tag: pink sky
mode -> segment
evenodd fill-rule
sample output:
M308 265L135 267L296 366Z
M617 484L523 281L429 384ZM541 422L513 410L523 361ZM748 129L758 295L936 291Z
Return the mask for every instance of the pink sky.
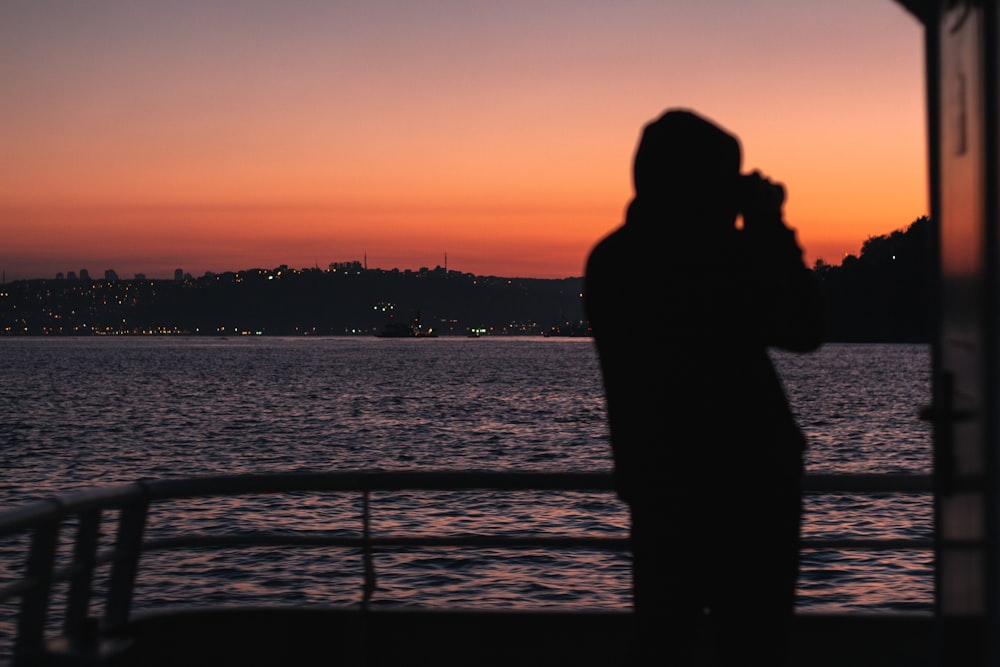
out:
M531 277L576 277L593 242L617 226L631 193L630 162L642 124L672 105L696 109L741 137L747 169L757 168L788 187L787 220L797 229L808 259L837 263L870 237L903 228L927 212L922 27L892 0L847 0L837 3L790 0L675 2L652 0L473 3L462 0L334 2L315 0L174 0L167 2L5 0L0 15L0 267L8 281L81 270L167 277L178 267L193 274L286 264L297 268L367 258L370 268L442 266L471 273Z

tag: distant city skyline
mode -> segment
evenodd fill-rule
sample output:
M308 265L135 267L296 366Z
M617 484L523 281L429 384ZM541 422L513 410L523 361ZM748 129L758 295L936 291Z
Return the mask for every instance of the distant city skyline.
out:
M170 279L175 280L227 273L236 273L244 271L259 270L271 271L278 270L300 271L311 270L344 270L357 269L368 270L367 258L329 262L324 266L320 265L297 267L286 264L279 264L275 266L259 266L221 269L217 270L208 269L198 274L185 270L181 267L175 267L172 271L159 273L155 275L140 271L130 275L110 267L96 273L93 277L89 268L71 269L56 272L54 276L35 276L28 278L20 278L15 280L79 279L84 280L98 280L97 274L106 280L149 279L159 280ZM414 271L440 269L448 270L446 256L443 263L432 266L425 265L418 267L372 267L372 270L394 271ZM5 270L2 274L2 280L6 282ZM520 277L518 276L501 276L505 277ZM580 276L565 276L575 278Z

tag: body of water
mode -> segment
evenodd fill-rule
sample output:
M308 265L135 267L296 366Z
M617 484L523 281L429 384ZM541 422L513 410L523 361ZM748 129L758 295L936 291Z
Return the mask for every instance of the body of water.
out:
M164 477L299 470L464 470L611 471L604 401L595 351L589 338L444 338L413 340L365 338L0 338L0 439L5 457L0 477L0 509L16 506L61 491ZM811 355L774 354L800 423L809 440L808 471L819 473L928 473L931 465L931 429L916 416L931 394L928 345L831 345ZM628 607L630 579L627 555L584 553L559 558L544 553L488 554L402 552L378 556L379 587L374 600L387 603L495 607L515 606ZM286 602L326 604L359 600L357 557L322 548L290 553L266 549L226 555L200 551L152 555L143 561L135 607L172 602L272 601L277 589ZM445 494L412 494L376 505L373 529L404 532L505 530L619 535L628 528L625 508L610 494L515 494L468 498ZM804 551L798 607L807 611L930 610L933 554L919 551L819 552ZM211 528L236 519L249 528L295 525L296 530L336 530L339 523L357 525L357 508L341 501L299 497L281 501L244 498L181 501L151 517L150 531ZM920 494L836 495L807 498L805 535L819 537L930 537L932 498ZM733 545L733 567L739 567L741 550L754 545Z

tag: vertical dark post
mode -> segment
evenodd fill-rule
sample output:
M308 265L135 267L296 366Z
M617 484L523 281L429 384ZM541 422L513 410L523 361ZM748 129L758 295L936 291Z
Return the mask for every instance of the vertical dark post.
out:
M370 490L364 489L362 500L362 554L364 570L364 577L362 607L366 609L377 586L371 542L370 527Z
M370 511L370 489L364 488L362 498L362 555L364 571L363 596L361 604L359 633L363 664L368 666L372 661L372 647L373 637L371 633L369 612L369 604L376 587L376 575L373 560L373 552L371 542Z
M112 567L107 595L107 602L105 612L105 627L113 627L124 624L128 621L132 596L140 558L148 507L148 499L144 497L122 507L115 547L115 560Z
M31 544L25 568L25 577L33 586L22 596L18 625L18 633L14 649L15 665L19 661L41 653L43 648L53 574L54 559L57 545L60 524L58 518L38 526L32 535Z
M998 133L997 98L998 68L996 42L1000 28L995 3L976 0L936 0L927 12L928 101L931 136L931 212L937 227L938 288L936 297L939 320L934 343L934 429L937 487L935 499L936 539L936 608L941 635L941 664L994 665L1000 661L1000 437L1000 228L998 224Z
M65 623L65 632L71 641L78 644L86 643L94 639L92 624L87 621L100 528L101 511L96 509L85 512L80 515L73 557L73 572L71 576Z

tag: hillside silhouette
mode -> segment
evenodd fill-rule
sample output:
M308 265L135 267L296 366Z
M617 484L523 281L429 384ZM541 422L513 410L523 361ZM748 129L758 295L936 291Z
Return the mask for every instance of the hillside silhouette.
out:
M186 334L201 335L376 335L390 323L405 324L419 316L422 328L443 335L588 335L582 307L582 278L537 279L478 276L441 268L413 270L366 269L357 261L324 268L291 269L286 266L163 280L76 279L65 278L16 281L0 286L0 335ZM827 342L931 342L930 287L931 283L930 220L922 216L905 229L865 240L858 256L848 254L838 266L818 261L813 269L827 300Z
M391 324L408 324L419 317L421 329L443 335L571 334L585 332L581 302L582 278L536 279L485 277L442 269L399 270L365 269L358 261L319 269L254 269L170 280L68 279L17 281L3 286L0 302L0 334L15 335L164 334L223 335L376 335Z

